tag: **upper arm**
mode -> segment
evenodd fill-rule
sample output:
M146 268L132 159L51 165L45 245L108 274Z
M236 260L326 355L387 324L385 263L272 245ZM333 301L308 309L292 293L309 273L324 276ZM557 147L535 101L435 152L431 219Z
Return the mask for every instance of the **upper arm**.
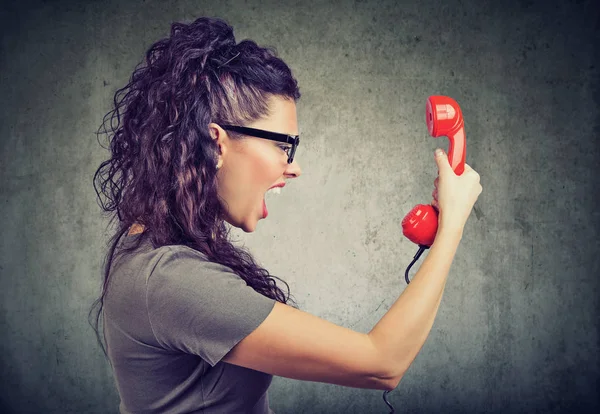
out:
M360 388L387 389L394 380L388 374L389 367L381 359L380 354L368 335L356 332L276 301L275 306L265 320L251 333L242 340L224 357L222 361L275 375L294 379L323 382Z

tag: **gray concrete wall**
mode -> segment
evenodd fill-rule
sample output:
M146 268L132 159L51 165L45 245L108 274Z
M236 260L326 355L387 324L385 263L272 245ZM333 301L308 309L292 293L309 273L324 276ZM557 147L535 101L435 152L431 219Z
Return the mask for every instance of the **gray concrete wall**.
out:
M399 413L547 413L592 412L599 410L598 322L600 261L598 197L599 119L599 12L595 1L294 1L147 1L3 1L1 18L0 81L0 215L2 234L0 253L0 411L31 413L116 413L118 397L108 365L87 322L87 310L99 291L107 221L97 207L92 175L107 155L94 136L117 88L122 87L150 44L169 33L170 22L207 15L225 18L235 27L238 40L249 38L275 47L296 73L303 95L298 107L302 143L296 155L304 174L269 201L269 218L252 234L234 233L272 273L286 280L303 310L354 330L368 332L406 287L402 274L418 248L402 236L400 221L415 204L430 202L436 172L432 150L448 143L428 136L423 117L427 96L437 94L452 96L462 106L468 141L467 162L479 172L484 190L467 225L431 335L400 385L389 397ZM271 407L278 413L386 413L382 392L276 378L270 389Z

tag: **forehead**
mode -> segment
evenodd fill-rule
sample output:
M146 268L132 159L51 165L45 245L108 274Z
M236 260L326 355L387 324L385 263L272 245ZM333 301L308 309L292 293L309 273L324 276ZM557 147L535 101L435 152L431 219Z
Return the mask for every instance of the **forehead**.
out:
M296 105L293 100L275 96L269 100L269 114L265 117L255 121L250 126L256 128L293 135L298 135L298 125L297 120Z

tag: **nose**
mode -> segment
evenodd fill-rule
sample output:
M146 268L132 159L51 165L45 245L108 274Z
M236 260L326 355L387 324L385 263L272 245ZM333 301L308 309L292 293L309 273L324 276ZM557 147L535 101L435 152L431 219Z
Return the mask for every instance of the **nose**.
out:
M287 167L284 173L287 179L288 178L296 178L300 176L301 174L301 169L299 165L295 159L291 164L287 164Z

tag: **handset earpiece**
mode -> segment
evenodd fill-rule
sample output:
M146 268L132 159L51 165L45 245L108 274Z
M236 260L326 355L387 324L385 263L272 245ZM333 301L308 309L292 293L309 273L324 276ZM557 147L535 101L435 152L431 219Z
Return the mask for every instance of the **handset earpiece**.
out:
M454 99L444 96L430 96L427 101L426 108L426 121L429 134L434 137L447 136L449 140L448 158L451 166L457 175L461 175L464 171L464 166L466 158L466 139L464 129L464 121L460 107Z

